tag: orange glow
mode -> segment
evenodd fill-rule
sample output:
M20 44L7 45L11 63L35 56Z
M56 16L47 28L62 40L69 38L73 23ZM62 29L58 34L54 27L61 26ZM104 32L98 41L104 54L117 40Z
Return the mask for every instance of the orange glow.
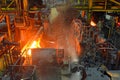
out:
M31 55L31 49L29 49L27 53L30 57Z
M37 46L37 42L35 41L33 41L32 46L31 44L30 48L36 48Z
M40 40L36 41L33 41L32 45L28 48L31 48L29 49L27 54L30 56L31 56L31 49L34 48L41 48L40 44L39 46Z
M29 42L23 47L21 51L23 53L27 48L28 50L26 54L23 54L24 57L28 56L26 55L31 56L31 49L34 48L41 48L40 43L40 39L37 40L32 42L33 43Z
M96 26L96 23L92 21L90 23L91 26Z

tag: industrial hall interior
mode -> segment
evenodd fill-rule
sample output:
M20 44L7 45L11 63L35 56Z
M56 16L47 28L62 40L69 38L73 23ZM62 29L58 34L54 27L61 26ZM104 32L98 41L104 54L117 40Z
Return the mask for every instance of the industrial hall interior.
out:
M120 80L120 0L0 0L0 80Z

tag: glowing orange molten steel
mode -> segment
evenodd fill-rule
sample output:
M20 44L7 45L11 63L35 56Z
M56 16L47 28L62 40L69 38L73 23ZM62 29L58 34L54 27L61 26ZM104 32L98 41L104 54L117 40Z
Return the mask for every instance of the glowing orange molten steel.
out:
M34 48L41 48L40 44L39 46L40 41L41 40L37 41L33 41L32 45L28 48L30 48L28 51L28 55L31 56L31 49Z

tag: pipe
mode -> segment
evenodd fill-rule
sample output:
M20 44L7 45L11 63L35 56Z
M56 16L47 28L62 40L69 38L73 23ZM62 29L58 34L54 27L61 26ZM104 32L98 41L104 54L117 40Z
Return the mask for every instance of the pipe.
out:
M107 8L107 0L105 0L105 11Z
M12 41L11 34L11 30L10 27L11 29L10 23L10 19L9 15L6 15L6 20L8 31L9 40Z
M28 10L28 0L23 0L23 5L24 13L22 14L27 15L27 13L26 13Z
M22 3L21 5L21 0L14 0L16 1L17 13L19 15L23 14L21 13L22 9L22 5L21 7Z

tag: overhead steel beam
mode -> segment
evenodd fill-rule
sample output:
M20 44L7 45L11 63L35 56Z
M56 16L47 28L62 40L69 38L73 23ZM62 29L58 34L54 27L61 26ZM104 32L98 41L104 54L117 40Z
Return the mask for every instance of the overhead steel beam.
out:
M116 12L114 11L119 12L120 12L120 9L107 9L105 10L95 9L91 11L102 12Z
M14 0L10 1L12 2L6 7L8 8L16 1Z
M110 1L119 5L120 5L120 2L119 2L115 0L110 0Z
M78 5L73 7L77 8L75 9L83 10L96 11L105 11L103 12L109 11L113 11L120 12L120 6L110 6L112 7L108 9L103 6L92 6L92 8L91 8L87 6L80 6Z
M102 12L109 12L107 11L114 12L120 12L120 9L91 9L91 11ZM84 8L86 7L82 8L76 8L79 10L83 10L88 11L88 8Z
M95 9L91 11L98 12L120 12L120 10L110 9L105 10L99 9ZM88 9L84 9L82 10L88 11ZM79 9L77 10L81 10L83 9Z
M16 8L3 8L2 6L1 10L4 11L9 11L16 10Z

